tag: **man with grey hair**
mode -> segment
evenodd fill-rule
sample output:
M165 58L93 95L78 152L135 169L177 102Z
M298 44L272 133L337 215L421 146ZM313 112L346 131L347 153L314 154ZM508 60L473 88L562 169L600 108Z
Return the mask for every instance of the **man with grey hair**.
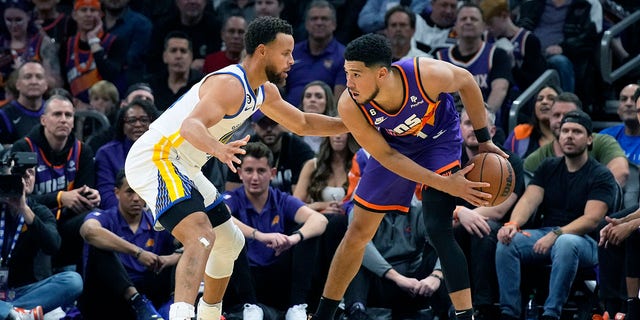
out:
M56 218L58 225L58 230L62 238L62 246L57 254L53 258L53 267L57 268L81 270L82 250L84 243L79 233L79 229L86 214L99 205L101 199L99 193L95 188L95 181L94 154L91 148L75 137L73 133L75 108L71 101L64 96L55 94L45 102L40 124L25 137L15 142L12 147L12 152L35 152L37 160L35 179L35 186L32 197L38 202L50 208Z

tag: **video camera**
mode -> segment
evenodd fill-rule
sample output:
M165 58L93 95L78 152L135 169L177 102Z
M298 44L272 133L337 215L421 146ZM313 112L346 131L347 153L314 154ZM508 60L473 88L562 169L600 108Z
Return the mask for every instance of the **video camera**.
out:
M3 158L0 162L0 198L22 197L24 187L22 179L27 169L37 166L36 152L14 152Z

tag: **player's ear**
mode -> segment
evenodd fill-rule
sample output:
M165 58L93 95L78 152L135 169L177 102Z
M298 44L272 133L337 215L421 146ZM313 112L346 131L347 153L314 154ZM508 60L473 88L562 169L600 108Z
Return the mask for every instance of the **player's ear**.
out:
M382 79L386 77L389 73L389 69L386 67L382 66L378 68L378 74L377 74L379 79Z

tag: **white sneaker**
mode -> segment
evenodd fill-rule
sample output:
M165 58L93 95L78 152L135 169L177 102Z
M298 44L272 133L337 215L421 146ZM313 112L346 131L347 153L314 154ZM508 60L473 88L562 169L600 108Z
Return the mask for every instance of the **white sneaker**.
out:
M285 320L306 320L307 318L307 309L306 311L307 304L299 304L291 307L288 310L285 317Z
M246 320L263 320L264 314L263 310L258 306L254 304L248 304L248 303L244 305L243 315L243 319Z

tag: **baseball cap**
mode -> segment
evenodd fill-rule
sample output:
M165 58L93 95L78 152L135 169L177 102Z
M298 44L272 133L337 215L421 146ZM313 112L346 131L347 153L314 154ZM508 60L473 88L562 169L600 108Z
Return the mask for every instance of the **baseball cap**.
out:
M593 130L592 120L588 114L583 111L579 110L572 110L574 111L567 112L564 116L561 122L561 125L568 122L576 123L582 125L586 130L589 135L591 135Z
M261 120L267 116L265 115L258 109L251 117L251 121L255 123L257 123Z

